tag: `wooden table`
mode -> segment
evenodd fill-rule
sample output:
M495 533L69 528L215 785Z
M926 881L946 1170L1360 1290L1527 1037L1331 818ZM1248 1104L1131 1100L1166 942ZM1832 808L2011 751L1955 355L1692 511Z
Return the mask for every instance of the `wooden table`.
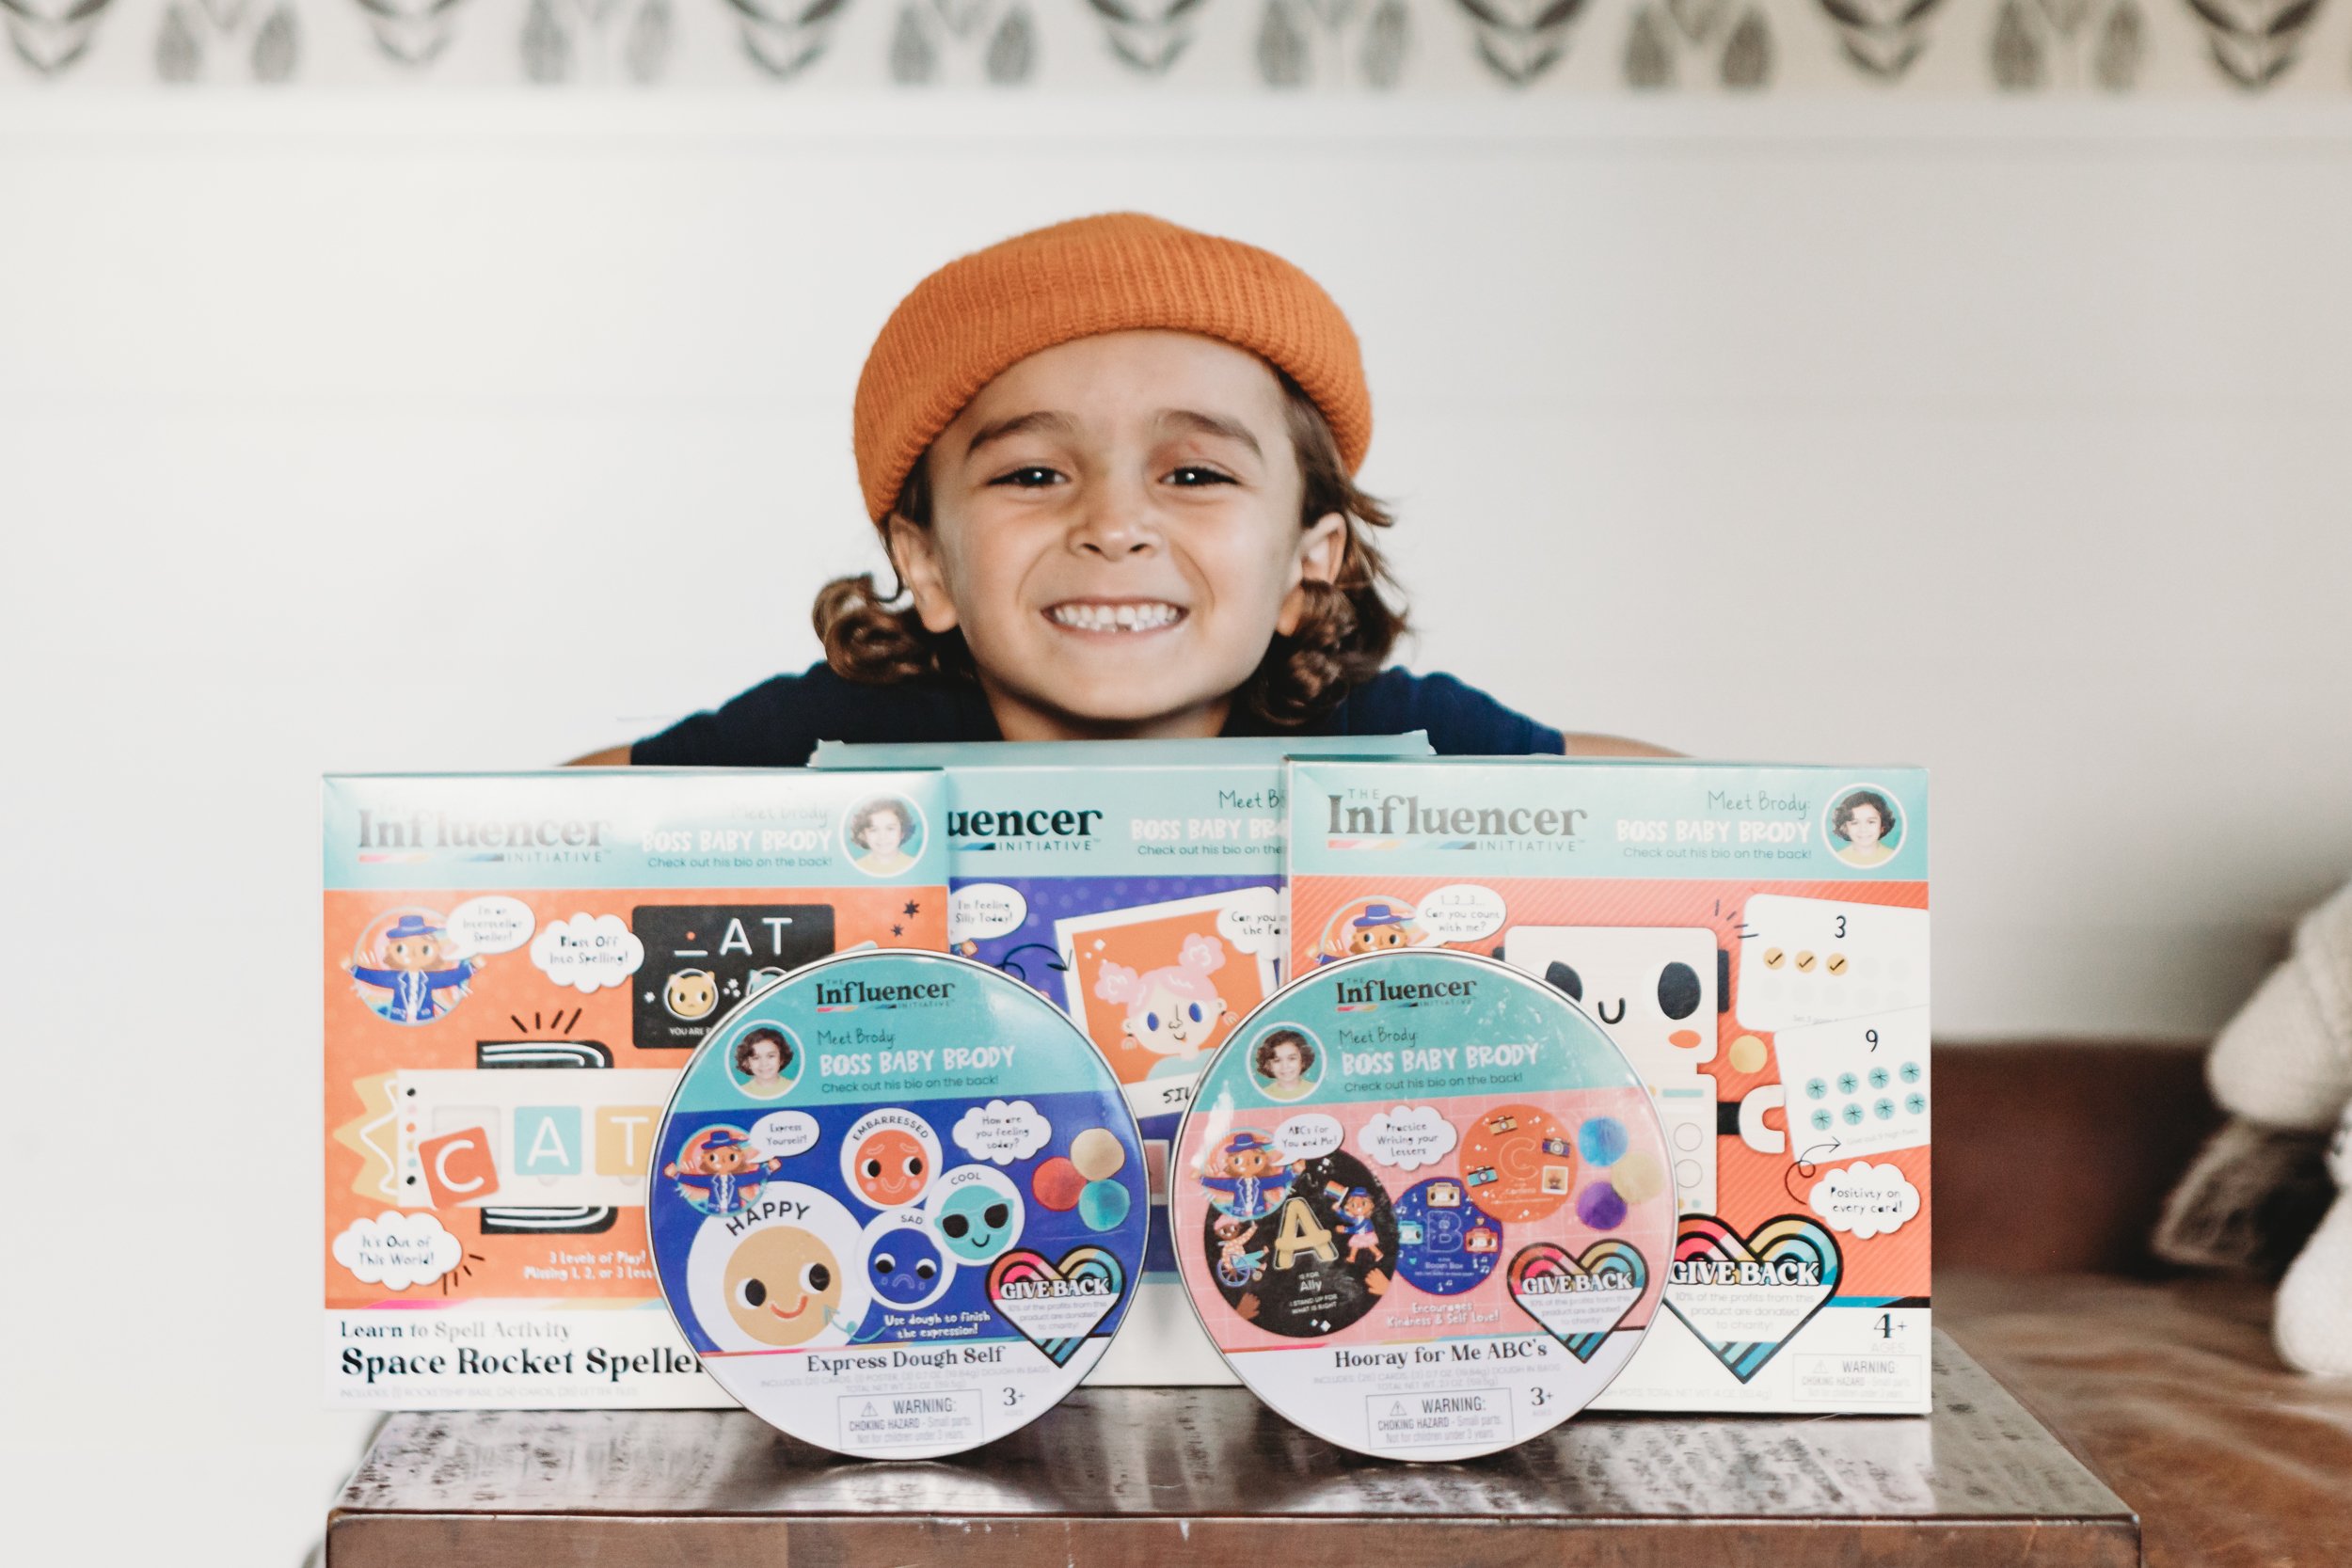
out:
M789 1440L743 1412L415 1412L390 1418L329 1515L326 1568L484 1568L593 1561L599 1568L942 1564L977 1568L1145 1563L1151 1568L1410 1568L1420 1564L1592 1564L1616 1568L1746 1562L1783 1568L1994 1563L2137 1568L2138 1519L1947 1338L1937 1335L1932 1417L1782 1418L1584 1416L1541 1440L1476 1463L1420 1466L1355 1457L1297 1431L1239 1389L1085 1389L1023 1431L959 1460L903 1463L843 1459Z

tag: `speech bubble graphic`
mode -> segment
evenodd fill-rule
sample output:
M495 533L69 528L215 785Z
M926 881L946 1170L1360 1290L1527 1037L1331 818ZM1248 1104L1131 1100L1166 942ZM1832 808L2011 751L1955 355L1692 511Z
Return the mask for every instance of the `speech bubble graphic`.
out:
M1921 1199L1917 1189L1897 1164L1859 1162L1829 1172L1810 1189L1807 1201L1811 1211L1834 1229L1864 1240L1896 1231L1920 1212Z
M1280 957L1286 943L1287 927L1278 895L1270 888L1244 888L1230 895L1230 901L1217 912L1216 927L1219 936L1235 951L1260 957Z
M806 1151L815 1146L820 1136L818 1125L813 1117L801 1111L778 1111L760 1117L749 1130L750 1141L763 1155L775 1158L789 1158Z
M1050 1122L1029 1101L993 1100L968 1109L953 1129L954 1143L975 1157L1002 1166L1034 1155L1044 1147L1052 1132Z
M583 994L625 984L642 964L644 951L642 942L618 916L579 914L545 927L531 942L531 960L558 985L569 987Z
M951 943L990 939L1016 931L1027 918L1027 901L1020 890L1004 883L979 882L954 889L949 895L948 939Z
M1275 1130L1274 1142L1287 1161L1311 1161L1334 1152L1341 1148L1345 1133L1342 1126L1333 1117L1318 1114L1303 1114L1287 1118Z
M462 1250L459 1241L430 1212L405 1214L389 1211L373 1219L356 1220L334 1240L332 1256L362 1283L376 1284L397 1292L441 1276L458 1264Z
M1378 1164L1408 1172L1435 1163L1453 1151L1458 1140L1455 1131L1434 1107L1398 1105L1374 1116L1359 1132L1358 1141Z
M535 918L530 907L517 898L502 895L485 895L468 900L452 911L446 927L456 946L456 956L464 958L510 952L530 941L535 928Z
M1420 926L1435 941L1449 942L1477 941L1501 930L1508 915L1502 898L1491 889L1478 884L1451 884L1424 895L1419 907Z

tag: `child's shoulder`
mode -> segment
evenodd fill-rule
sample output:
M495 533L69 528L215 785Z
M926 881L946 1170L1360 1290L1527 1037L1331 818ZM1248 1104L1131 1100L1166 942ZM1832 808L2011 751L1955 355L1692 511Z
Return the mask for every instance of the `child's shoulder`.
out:
M640 767L798 767L805 764L819 739L859 743L996 739L996 728L977 686L935 679L878 686L851 682L820 661L799 673L775 675L714 709L694 714L631 746L629 761Z
M1417 673L1393 666L1350 689L1325 727L1335 734L1387 735L1424 730L1435 752L1441 755L1501 755L1557 753L1565 749L1563 733L1507 706L1491 696L1446 673Z

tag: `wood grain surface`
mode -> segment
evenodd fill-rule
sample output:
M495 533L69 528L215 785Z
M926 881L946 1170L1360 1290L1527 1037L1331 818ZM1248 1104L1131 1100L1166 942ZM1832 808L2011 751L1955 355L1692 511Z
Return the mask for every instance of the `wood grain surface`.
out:
M591 1560L601 1567L947 1564L983 1568L1145 1562L1155 1568L1405 1568L1418 1563L1632 1567L1767 1560L1776 1568L1876 1568L1948 1562L2132 1568L2140 1561L2137 1518L1958 1347L1937 1336L1931 1418L1581 1417L1539 1440L1475 1463L1416 1465L1353 1456L1291 1427L1240 1389L1089 1388L1017 1433L955 1460L911 1463L844 1459L784 1437L744 1412L452 1412L391 1416L328 1518L326 1568L469 1568Z

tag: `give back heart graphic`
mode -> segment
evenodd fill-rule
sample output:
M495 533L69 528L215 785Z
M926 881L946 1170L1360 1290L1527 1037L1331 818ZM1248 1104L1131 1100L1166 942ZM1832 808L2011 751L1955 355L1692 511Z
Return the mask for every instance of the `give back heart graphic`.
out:
M996 1311L1057 1366L1065 1366L1087 1338L1120 1300L1125 1282L1119 1259L1099 1247L1082 1246L1064 1254L1057 1263L1028 1248L1016 1248L998 1259L988 1275L987 1293Z
M1683 1217L1664 1303L1742 1384L1748 1382L1831 1297L1841 1275L1841 1256L1832 1234L1809 1218L1788 1214L1766 1221L1744 1238L1720 1219L1708 1214Z
M1549 1240L1531 1243L1515 1254L1508 1271L1508 1287L1517 1305L1581 1361L1588 1361L1642 1298L1649 1275L1641 1252L1623 1241L1605 1237L1576 1256Z

